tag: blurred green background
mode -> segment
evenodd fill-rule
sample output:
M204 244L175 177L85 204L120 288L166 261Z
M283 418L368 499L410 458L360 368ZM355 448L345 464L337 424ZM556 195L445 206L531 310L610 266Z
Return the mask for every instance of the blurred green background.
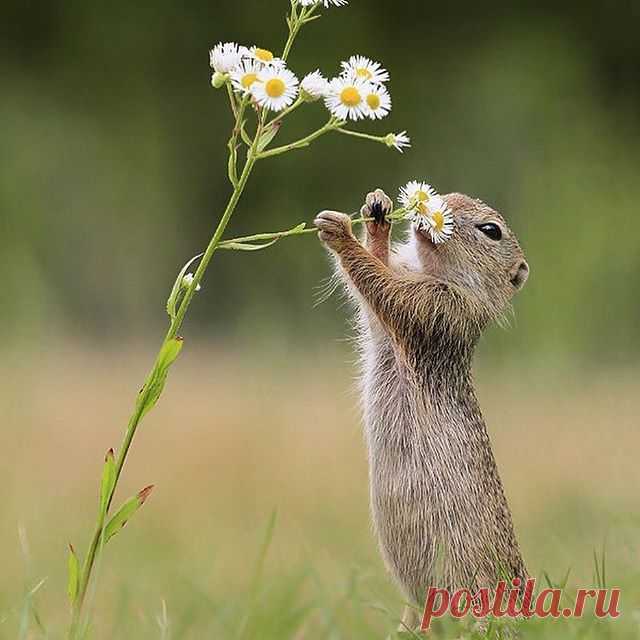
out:
M428 178L441 192L460 191L482 198L505 214L526 252L533 274L517 301L511 330L492 329L481 345L478 367L479 392L525 557L533 574L560 580L570 566L572 586L593 584L593 552L606 549L609 581L623 586L623 620L611 626L560 622L526 638L637 638L640 627L639 465L640 235L635 227L640 196L640 43L638 2L425 3L354 0L348 8L333 8L303 31L290 62L299 76L318 67L329 76L353 52L381 60L390 72L394 110L388 119L358 127L379 134L407 129L414 146L404 154L340 135L322 137L313 147L259 164L228 230L229 236L288 228L327 207L353 212L373 186L393 192L410 178ZM1 521L0 638L63 638L68 618L65 597L66 544L71 540L83 553L95 515L97 480L105 450L119 443L132 403L166 327L165 300L179 267L206 245L229 195L225 147L231 124L225 95L209 86L208 49L222 39L280 49L285 39L285 1L108 3L70 1L4 3L0 28L0 305L7 348L0 363L2 517ZM331 269L316 239L305 235L256 254L217 253L184 327L186 345L159 405L144 421L123 476L119 501L152 481L159 486L134 523L109 546L101 570L93 638L355 639L379 637L396 627L402 599L386 575L368 522L367 469L354 387L348 311L337 298L313 306ZM311 105L285 125L277 142L292 140L325 121L323 105ZM263 533L274 507L279 517L261 585L255 586L255 566ZM44 577L46 582L33 598L27 594Z
M338 72L338 62L355 52L381 60L390 69L394 110L387 120L359 128L378 133L408 129L415 146L403 156L381 146L337 136L325 137L314 147L260 165L229 229L231 235L286 228L326 207L355 211L367 191L378 185L393 193L410 178L425 177L443 191L462 191L486 200L504 213L520 237L532 268L532 278L517 304L518 340L506 347L497 339L492 347L536 359L553 358L573 362L634 361L639 354L640 235L633 226L640 199L639 42L637 3L471 3L384 2L368 0L337 11L308 27L290 63L299 76L318 67L328 75ZM5 281L0 293L6 333L34 345L61 334L101 341L135 337L164 322L161 308L179 265L205 245L228 197L225 144L231 124L225 95L209 86L208 47L225 38L278 49L285 36L284 2L233 2L146 3L26 2L5 5L0 52L1 91L0 264ZM324 255L312 238L292 240L260 255L218 255L188 324L208 338L297 341L333 336L343 325L332 304L313 309L313 292L328 272ZM301 112L279 135L284 142L324 121L324 108L317 104Z

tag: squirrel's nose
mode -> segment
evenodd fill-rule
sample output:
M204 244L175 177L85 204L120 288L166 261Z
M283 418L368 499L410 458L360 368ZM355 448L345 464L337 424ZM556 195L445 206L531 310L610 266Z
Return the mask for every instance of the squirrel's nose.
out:
M529 276L529 268L528 264L524 259L511 271L511 282L516 289L521 289L526 282Z

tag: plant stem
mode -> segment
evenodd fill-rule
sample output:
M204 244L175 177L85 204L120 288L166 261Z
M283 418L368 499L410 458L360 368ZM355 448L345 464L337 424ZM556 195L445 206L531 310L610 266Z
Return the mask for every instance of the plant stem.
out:
M286 61L291 51L294 42L300 29L303 25L311 16L316 8L313 4L310 8L303 8L299 16L297 13L296 5L292 4L292 8L289 25L289 35L284 48L281 60Z
M303 98L299 96L294 103L276 116L268 122L269 127L275 123L279 123L288 115L299 107L305 102Z
M225 240L219 243L218 247L222 249L234 244L276 240L287 237L316 233L319 231L316 227L301 228L297 228L276 232L261 233ZM386 216L386 220L392 224L394 224L402 220L406 214L406 209L399 208ZM353 225L374 221L373 217L360 217L350 219Z
M226 83L226 87L229 99L232 112L236 120L238 119L238 112L236 104L236 99L233 93L233 90L230 82L229 81Z
M376 136L356 131L346 129L342 128L337 128L336 131L343 134L364 139L371 140L376 142L385 143L386 136Z
M291 143L258 153L258 159L262 159L285 153L292 150L306 147L313 141L323 135L331 131L338 130L339 122L332 117L323 127L305 137Z
M245 187L257 159L257 145L261 131L259 126L242 172L233 190L224 212L195 272L193 281L186 291L176 314L163 341L162 346L168 341L177 337L187 311L212 257L218 246ZM141 420L150 388L149 382L157 371L160 363L159 353L153 367L147 377L135 410L130 419L116 461L115 482L107 503L107 511L111 504L123 468L134 437ZM77 600L74 606L70 636L74 637L78 630L86 594L91 577L104 526L104 519L99 519L82 570Z
M267 114L266 110L259 114L257 130L252 141L244 130L243 116L248 102L247 96L238 103L231 86L226 84L231 107L235 118L235 127L229 142L229 178L234 188L222 216L194 274L193 280L185 292L175 316L172 320L152 368L138 397L135 409L129 420L115 464L115 480L108 496L106 510L101 510L93 536L82 568L77 595L73 606L70 638L76 638L81 625L88 587L90 583L97 557L101 551L106 517L114 497L121 474L138 427L143 417L151 389L150 381L154 379L161 366L161 353L167 342L177 338L189 306L215 252L221 243L222 237L240 199L257 160L308 144L313 140L334 127L333 119L323 128L306 138L272 151L263 153L258 152L259 141L264 129ZM301 26L311 19L315 7L305 8L298 15L296 2L292 2L292 10L289 25L289 34L282 57L286 61ZM237 178L237 142L240 135L249 147L241 175Z

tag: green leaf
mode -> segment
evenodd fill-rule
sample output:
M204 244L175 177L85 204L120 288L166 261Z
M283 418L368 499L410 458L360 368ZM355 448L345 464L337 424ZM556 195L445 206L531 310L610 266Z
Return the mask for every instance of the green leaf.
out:
M183 339L179 337L168 340L165 342L159 354L153 370L138 397L138 407L141 411L140 417L142 418L147 412L153 408L160 396L164 388L168 374L168 370L178 356L183 347Z
M279 131L281 124L280 122L273 122L262 134L259 139L257 148L258 152L262 152L273 140Z
M178 299L183 288L183 279L192 263L204 255L202 252L192 258L183 266L176 279L166 305L166 309L171 321L175 320L177 308Z
M231 250L252 251L256 251L264 249L269 247L275 244L280 238L278 237L269 242L261 244L248 243L232 242L227 243L219 245L219 249L220 248Z
M103 535L105 544L115 535L119 533L133 515L144 503L153 489L153 484L141 490L137 495L132 497L125 502L105 526Z
M77 597L79 588L80 564L73 546L69 543L69 550L70 552L68 562L68 584L67 589L71 605L73 605Z
M231 149L229 154L228 165L228 176L231 183L235 188L237 186L236 163L237 159L237 155L235 149Z
M100 494L100 513L103 518L106 514L108 505L116 480L116 469L113 449L109 449L105 457L105 461L102 474Z

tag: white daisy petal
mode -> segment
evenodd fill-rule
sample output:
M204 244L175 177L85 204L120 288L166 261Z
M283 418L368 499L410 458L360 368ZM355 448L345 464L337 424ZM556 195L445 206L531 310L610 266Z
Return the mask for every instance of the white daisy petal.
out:
M434 189L427 182L411 181L400 189L399 201L403 208L414 210L423 215L427 215L427 205L431 198L438 197Z
M329 93L329 81L323 76L319 70L313 72L306 75L301 82L301 90L310 101L314 101L324 97Z
M281 111L291 105L297 97L299 82L296 76L288 69L284 67L264 67L260 74L259 80L251 84L250 89L251 94L260 106L272 111L277 112Z
M351 79L361 79L376 84L383 84L390 79L389 73L383 68L381 64L363 56L355 55L350 57L348 61L340 63L343 69L342 76Z
M329 91L325 99L325 104L331 114L340 120L359 120L365 117L367 107L365 99L366 94L369 88L369 83L357 79L352 80L340 77L330 81Z
M262 65L260 65L251 59L245 59L230 73L231 81L235 91L244 94L249 93L251 86L256 82L260 80L260 74L262 70Z
M447 207L442 198L437 197L432 199L427 206L428 210L428 214L427 218L429 223L427 230L433 242L437 244L444 242L452 235L454 228L454 220L452 210Z
M243 56L247 54L248 50L244 47L233 42L221 43L216 45L210 52L210 66L217 72L223 74L227 74L240 64Z
M275 57L273 53L269 50L260 48L255 45L248 50L247 56L256 62L265 66L283 66L284 62L279 58Z
M366 91L365 98L366 107L365 112L370 119L381 119L387 116L391 109L391 98L387 89L382 85L377 85L369 83Z
M434 244L438 244L444 242L450 238L454 230L454 220L453 213L444 200L435 191L431 186L424 182L412 181L401 189L399 199L403 206L409 210L407 217L414 224L417 229L427 233Z

